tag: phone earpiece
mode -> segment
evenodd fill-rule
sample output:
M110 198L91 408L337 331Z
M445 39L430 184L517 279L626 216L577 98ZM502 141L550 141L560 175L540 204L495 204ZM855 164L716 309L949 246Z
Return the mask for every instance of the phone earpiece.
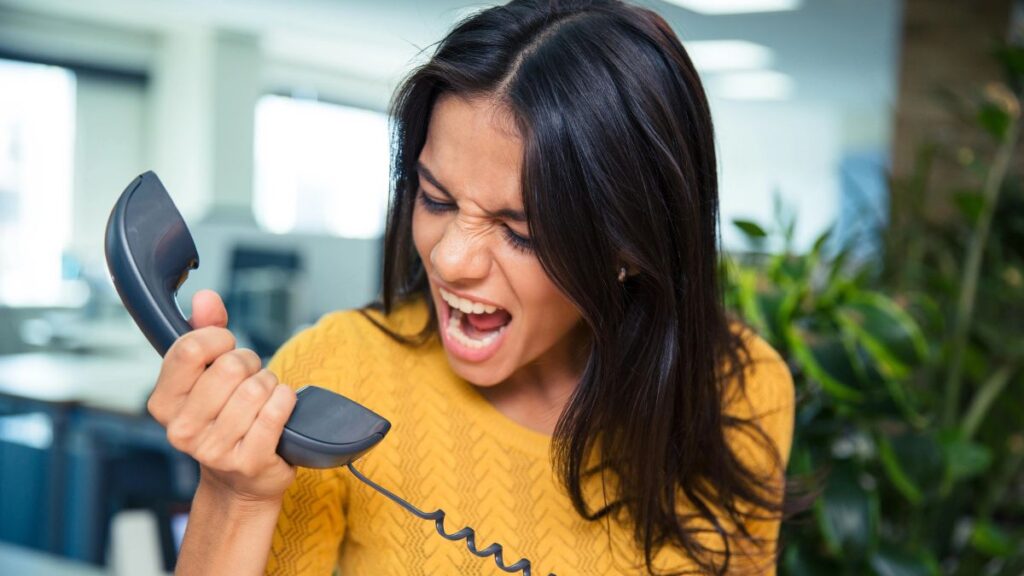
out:
M135 179L121 195L113 209L107 224L105 246L108 268L116 288L130 314L155 349L162 357L178 337L191 330L175 299L177 291L187 278L189 271L198 267L199 259L195 244L182 217L154 172L146 172Z

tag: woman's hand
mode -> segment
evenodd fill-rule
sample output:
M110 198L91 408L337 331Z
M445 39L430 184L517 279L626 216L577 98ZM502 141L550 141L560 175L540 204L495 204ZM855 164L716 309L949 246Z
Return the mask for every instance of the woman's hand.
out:
M218 498L243 504L277 503L294 478L295 470L275 453L284 426L297 400L294 391L279 382L273 373L261 367L261 360L253 350L236 348L236 340L227 328L227 313L219 296L214 291L204 290L194 295L192 325L194 330L179 338L166 353L155 389L146 406L156 420L166 428L168 439L172 446L196 459L201 464L201 487Z

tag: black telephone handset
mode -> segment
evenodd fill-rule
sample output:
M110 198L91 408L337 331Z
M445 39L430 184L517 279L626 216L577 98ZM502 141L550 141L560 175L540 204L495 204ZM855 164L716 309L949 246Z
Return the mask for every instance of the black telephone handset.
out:
M105 249L108 266L114 284L126 308L154 348L163 356L176 339L192 329L179 308L175 295L188 276L189 271L198 267L199 259L194 241L182 217L155 173L149 171L134 179L123 192L112 210L106 229ZM289 464L312 468L330 468L349 464L379 443L391 428L388 421L365 407L343 396L315 386L306 386L297 391L297 403L280 439L277 452Z

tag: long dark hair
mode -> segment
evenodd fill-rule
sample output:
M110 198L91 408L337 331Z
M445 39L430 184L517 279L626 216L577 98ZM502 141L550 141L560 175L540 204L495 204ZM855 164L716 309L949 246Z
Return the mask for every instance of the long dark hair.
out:
M654 12L613 0L518 0L483 11L461 22L440 42L432 58L408 77L393 99L393 192L385 241L382 306L386 313L405 300L425 298L432 314L418 338L397 337L411 343L428 339L437 327L425 271L413 245L411 221L418 181L415 163L425 142L431 110L441 94L495 98L512 112L524 143L522 195L536 254L548 275L580 311L592 337L584 372L554 431L555 464L575 508L587 520L609 517L629 523L651 573L656 552L664 546L681 547L706 572L726 572L736 539L755 540L744 525L746 520L776 517L782 508L777 478L758 473L743 463L726 441L726 428L749 427L778 460L778 450L756 425L723 412L724 383L740 380L748 358L741 335L731 326L723 307L718 262L718 203L715 147L708 103L694 66L670 26ZM584 497L583 482L592 475L614 479L615 496L595 506ZM722 547L705 547L696 536L708 526L720 536ZM622 265L630 272L623 283L615 276Z

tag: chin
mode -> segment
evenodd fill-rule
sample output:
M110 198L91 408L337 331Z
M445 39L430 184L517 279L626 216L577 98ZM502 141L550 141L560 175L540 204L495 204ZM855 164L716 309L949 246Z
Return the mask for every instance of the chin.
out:
M453 372L461 378L477 387L486 388L492 388L502 383L509 377L505 370L497 370L493 367L481 365L468 364L460 361L452 357L451 353L446 351L449 364Z

